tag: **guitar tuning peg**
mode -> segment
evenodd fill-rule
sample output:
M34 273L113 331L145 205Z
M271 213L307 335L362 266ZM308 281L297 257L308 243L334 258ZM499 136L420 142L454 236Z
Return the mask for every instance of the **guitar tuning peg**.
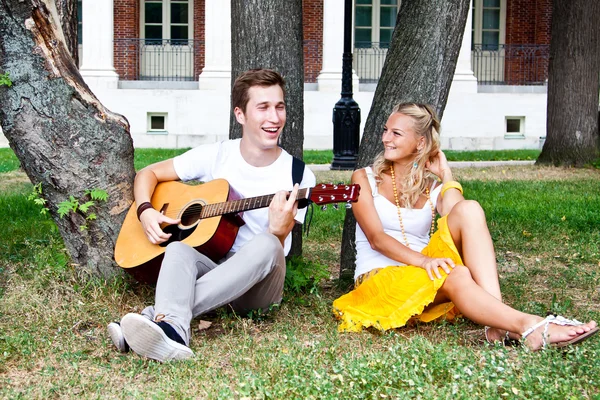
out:
M350 209L352 208L352 204L348 202L349 203L345 203L345 207L346 209Z
M322 211L326 211L327 209L327 205L322 205L321 208Z
M340 209L339 208L338 204L336 202L334 205L333 203L333 208L336 210Z

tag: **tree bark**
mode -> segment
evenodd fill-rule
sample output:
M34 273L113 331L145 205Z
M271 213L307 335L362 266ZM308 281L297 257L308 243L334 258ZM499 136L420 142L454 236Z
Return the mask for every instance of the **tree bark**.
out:
M286 80L286 98L287 122L280 140L281 146L292 155L302 159L304 134L303 130L304 114L303 104L304 82L303 28L302 21L302 0L231 0L232 74L232 86L236 77L244 71L255 68L268 68L278 71ZM301 255L302 247L302 231L298 225L293 232L293 241L290 255ZM230 124L230 139L239 138L243 134L231 111Z
M598 18L600 14L600 3L596 1L576 0L553 0L548 87L547 118L547 136L537 164L549 164L580 167L599 158L600 140L598 133L598 110L600 79L600 29L598 29Z
M133 199L132 188L134 175L133 160L133 145L126 118L108 111L92 93L81 77L64 41L54 2L50 0L0 0L0 73L8 73L13 85L0 87L0 122L10 145L33 184L41 183L42 191L51 215L58 227L73 262L84 271L107 278L118 272L113 261L113 249L122 221ZM107 202L98 202L92 209L98 219L86 223L84 214L72 212L62 219L57 213L57 205L72 196L81 203L87 200L85 194L86 189L103 189L109 194ZM81 230L81 225L87 225L89 229Z
M396 25L367 120L359 149L357 169L370 165L378 153L383 150L381 139L383 127L394 105L403 102L419 102L433 105L441 119L445 107L456 66L470 4L470 0L438 0L426 1L414 0L403 0L397 18ZM355 267L355 219L352 212L348 212L345 219L340 266L340 279L342 283L352 280Z
M74 60L75 65L79 65L78 50L78 31L77 27L78 23L77 4L77 0L55 0L60 22L61 22L62 31L64 35L66 46Z

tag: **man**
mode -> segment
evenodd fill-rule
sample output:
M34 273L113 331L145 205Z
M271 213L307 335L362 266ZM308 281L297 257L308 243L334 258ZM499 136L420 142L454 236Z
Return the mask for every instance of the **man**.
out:
M113 322L107 327L112 340L119 350L126 351L129 347L140 355L160 361L189 358L194 354L189 347L191 319L228 303L237 312L268 308L281 301L286 268L285 259L291 244L291 231L295 223L303 221L305 210L298 211L296 201L298 187L311 187L315 185L315 175L305 166L300 186L292 184L292 156L277 145L286 121L286 109L284 99L284 80L276 71L258 69L245 72L236 79L232 92L232 101L237 122L242 125L242 138L197 147L177 157L148 166L137 174L134 184L134 195L138 210L138 216L149 241L156 244L165 242L171 236L162 231L160 224L175 224L181 222L169 218L152 208L149 202L157 183L175 180L193 180L208 181L222 177L245 198L276 193L268 208L244 212L245 224L240 229L231 251L220 263L216 263L186 244L179 242L170 243L167 247L156 287L155 304L144 309L141 314L130 313L124 316L119 324Z

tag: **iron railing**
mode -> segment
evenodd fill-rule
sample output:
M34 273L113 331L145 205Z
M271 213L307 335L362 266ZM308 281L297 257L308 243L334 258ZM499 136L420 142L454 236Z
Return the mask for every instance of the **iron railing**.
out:
M510 45L486 46L479 44L475 44L471 53L472 67L479 84L484 85L544 85L547 80L548 73L549 45ZM354 52L353 67L359 78L361 83L375 83L379 80L389 45L372 42L356 42Z
M471 65L479 85L545 85L548 77L549 45L525 44L518 45L508 44L493 46L486 46L479 44L474 44L471 54Z
M132 38L134 39L115 39L115 64L121 80L179 81L193 81L197 79L197 72L194 64L199 63L202 41L188 39L184 40L146 39Z
M385 43L381 44L377 42L355 42L355 45L353 59L353 69L359 77L360 83L375 83L379 80L387 52L389 44Z

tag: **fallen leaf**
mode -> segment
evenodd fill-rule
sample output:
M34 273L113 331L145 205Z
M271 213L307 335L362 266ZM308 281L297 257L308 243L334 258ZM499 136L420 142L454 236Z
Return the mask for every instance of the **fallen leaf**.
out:
M198 328L200 331L205 330L211 327L212 323L213 322L202 320L201 319L198 325Z

